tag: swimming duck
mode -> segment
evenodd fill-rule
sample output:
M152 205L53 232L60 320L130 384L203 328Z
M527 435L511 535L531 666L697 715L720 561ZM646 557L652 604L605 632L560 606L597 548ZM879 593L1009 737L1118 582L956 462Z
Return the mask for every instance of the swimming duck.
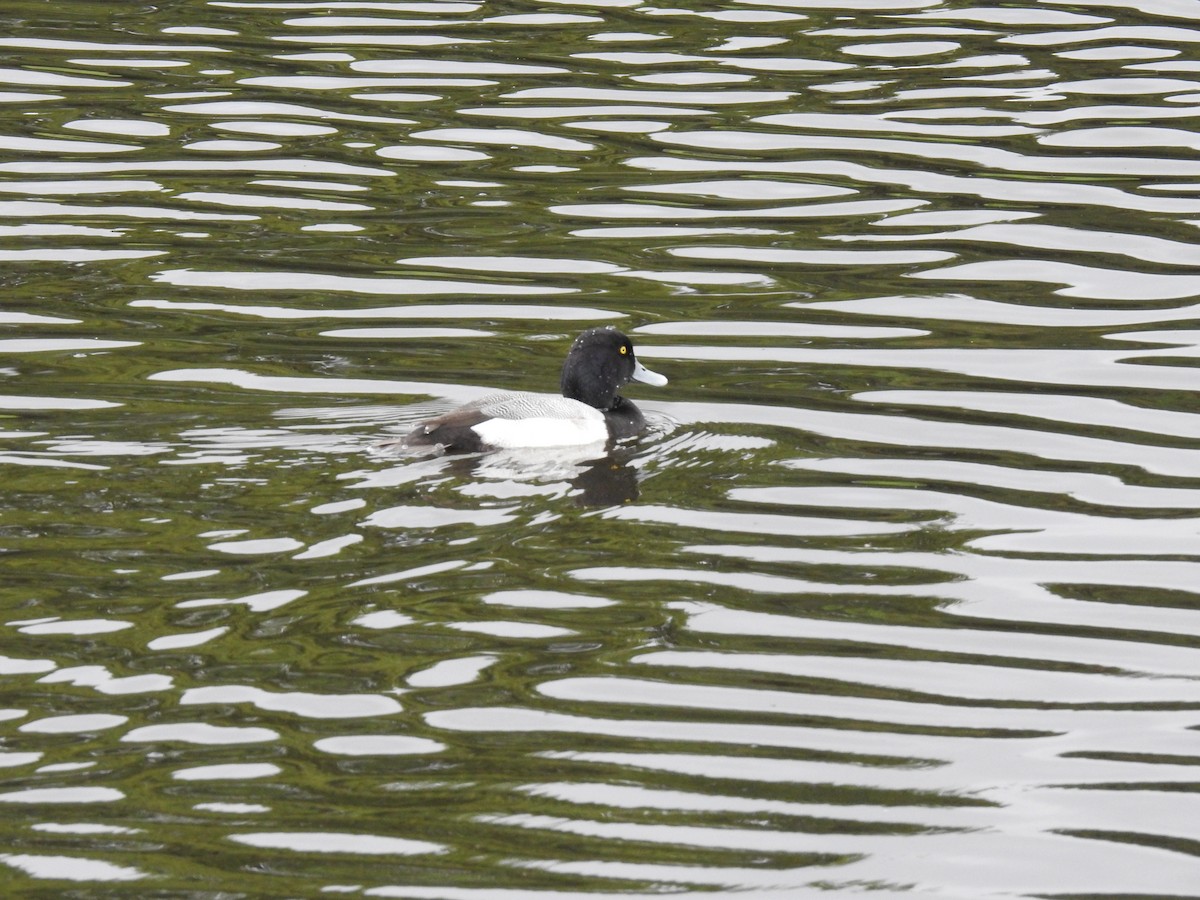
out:
M564 447L588 444L638 435L645 427L645 418L636 406L616 392L631 380L662 387L668 379L645 368L636 358L630 338L610 326L585 330L574 340L563 366L560 381L561 396L535 393L495 393L436 417L420 423L400 442L406 448L445 452L476 452L499 449Z

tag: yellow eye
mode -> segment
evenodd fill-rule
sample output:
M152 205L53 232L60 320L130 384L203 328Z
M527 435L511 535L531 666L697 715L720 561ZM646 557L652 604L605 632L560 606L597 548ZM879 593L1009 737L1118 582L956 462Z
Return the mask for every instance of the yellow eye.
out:
M619 349L620 354L623 355L627 355L629 349L625 346L621 346Z

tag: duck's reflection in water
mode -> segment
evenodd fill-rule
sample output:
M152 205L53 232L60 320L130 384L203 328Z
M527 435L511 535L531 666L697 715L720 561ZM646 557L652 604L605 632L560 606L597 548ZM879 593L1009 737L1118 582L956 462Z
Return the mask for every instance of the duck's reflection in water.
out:
M597 507L629 504L639 497L639 470L631 464L636 448L628 447L607 448L603 442L579 447L495 452L478 455L444 458L448 463L442 472L472 483L467 493L500 497L512 497L538 495L569 495L580 506Z
M590 462L571 483L579 492L575 497L576 502L583 506L610 506L627 504L636 501L640 495L638 472L628 461L633 454L629 451L615 453Z

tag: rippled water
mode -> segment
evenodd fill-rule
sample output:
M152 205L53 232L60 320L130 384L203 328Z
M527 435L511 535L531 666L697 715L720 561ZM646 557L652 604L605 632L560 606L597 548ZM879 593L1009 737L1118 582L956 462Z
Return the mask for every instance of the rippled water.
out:
M938 5L934 0L748 0L715 4L185 1L150 5L9 1L0 19L0 278L3 282L0 700L0 881L9 893L215 897L348 895L447 898L734 892L766 896L1147 897L1200 896L1200 414L1196 413L1200 278L1200 5L1193 0ZM620 325L670 385L629 391L653 421L649 435L605 455L548 453L409 460L378 448L421 418L494 387L553 391L568 341L585 326Z

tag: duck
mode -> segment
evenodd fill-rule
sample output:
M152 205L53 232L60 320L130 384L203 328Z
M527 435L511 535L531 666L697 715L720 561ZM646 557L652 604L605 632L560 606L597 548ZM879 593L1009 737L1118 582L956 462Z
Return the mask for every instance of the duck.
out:
M612 326L585 329L572 343L561 371L559 395L527 392L490 394L437 417L422 421L397 443L406 449L436 453L474 453L501 450L579 446L635 437L646 429L646 419L636 405L617 392L632 380L657 387L669 383L666 377L648 369L637 360L631 340Z

